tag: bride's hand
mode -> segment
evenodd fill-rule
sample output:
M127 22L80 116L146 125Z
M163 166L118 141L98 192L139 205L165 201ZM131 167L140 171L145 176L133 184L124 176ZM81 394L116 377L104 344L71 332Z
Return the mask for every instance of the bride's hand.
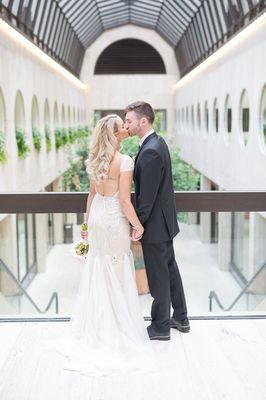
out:
M140 224L136 226L133 226L132 229L132 234L131 239L134 241L138 241L142 238L144 231L144 229L142 225Z

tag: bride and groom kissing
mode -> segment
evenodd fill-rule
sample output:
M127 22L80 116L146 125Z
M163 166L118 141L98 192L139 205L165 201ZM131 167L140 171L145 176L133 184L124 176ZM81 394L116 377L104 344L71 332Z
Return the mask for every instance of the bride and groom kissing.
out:
M88 284L86 288L82 282L76 301L79 317L74 318L79 334L110 340L111 336L119 337L119 332L137 342L138 338L156 340L170 340L170 328L175 328L182 332L188 332L190 328L182 282L174 254L173 239L179 231L176 214L170 155L166 142L152 128L155 115L151 105L142 101L131 103L125 110L125 122L118 116L114 114L107 115L98 122L93 132L89 156L86 163L90 181L90 190L87 201L86 218L88 225L88 231L81 234L83 238L87 237L90 248L84 269L88 279L81 279ZM134 278L134 264L130 246L130 240L141 242L149 287L153 301L151 311L151 323L143 333L144 322L137 299L138 295ZM130 157L119 152L121 141L136 135L140 138L139 151L134 161ZM80 309L86 308L87 324L81 323ZM133 178L135 187L135 205L131 204L131 188ZM84 304L84 290L87 294L88 304ZM171 317L171 304L174 312ZM100 314L101 324L97 323ZM89 326L87 332L85 326Z

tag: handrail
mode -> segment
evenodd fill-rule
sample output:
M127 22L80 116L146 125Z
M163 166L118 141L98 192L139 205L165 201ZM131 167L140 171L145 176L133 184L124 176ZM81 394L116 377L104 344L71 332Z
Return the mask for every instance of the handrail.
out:
M266 211L266 191L259 191L176 191L175 194L176 207L178 212L213 212L226 211L231 212L250 211ZM85 212L88 192L37 192L33 193L17 192L10 193L4 192L0 192L0 214L33 213L72 213ZM132 193L132 199L135 193Z
M54 291L44 311L41 310L34 301L29 295L15 276L5 263L4 263L2 259L0 259L0 264L9 275L12 279L17 285L30 302L39 313L43 314L47 312L50 308L54 300L55 300L55 312L57 315L59 311L58 304L58 293Z
M214 299L220 308L221 309L224 311L230 311L233 307L238 301L245 293L248 288L254 281L260 273L266 266L266 263L264 263L259 269L247 283L229 307L225 308L222 304L218 296L215 291L210 291L209 296L209 311L212 312L212 300Z

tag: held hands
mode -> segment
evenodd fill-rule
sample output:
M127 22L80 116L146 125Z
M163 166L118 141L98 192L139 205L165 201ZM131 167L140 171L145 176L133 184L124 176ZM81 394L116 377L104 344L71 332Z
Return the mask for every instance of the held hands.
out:
M139 225L133 226L132 225L131 240L134 241L138 241L142 238L144 231L144 229L142 225L140 223Z

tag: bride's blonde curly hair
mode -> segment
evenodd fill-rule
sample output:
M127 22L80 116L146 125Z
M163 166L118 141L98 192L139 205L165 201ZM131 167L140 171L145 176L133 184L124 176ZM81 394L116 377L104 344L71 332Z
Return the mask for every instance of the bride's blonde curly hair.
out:
M110 164L118 147L118 141L115 134L118 130L117 121L118 115L114 114L109 114L98 121L96 126L93 131L92 136L90 150L88 158L85 162L86 166L86 170L92 179L98 181L108 177L108 173Z

